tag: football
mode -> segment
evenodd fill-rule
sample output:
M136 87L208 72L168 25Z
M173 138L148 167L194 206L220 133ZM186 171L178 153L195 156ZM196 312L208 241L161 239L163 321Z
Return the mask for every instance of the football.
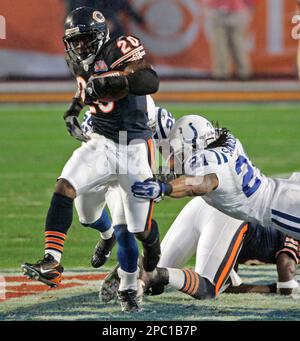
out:
M107 92L102 93L101 96L100 100L106 102L112 102L117 101L125 97L128 93L127 88L122 89L124 90L119 91L115 91L112 89L108 89ZM128 72L120 71L111 71L104 73L98 77L102 78L111 77L117 77L123 75L128 75Z

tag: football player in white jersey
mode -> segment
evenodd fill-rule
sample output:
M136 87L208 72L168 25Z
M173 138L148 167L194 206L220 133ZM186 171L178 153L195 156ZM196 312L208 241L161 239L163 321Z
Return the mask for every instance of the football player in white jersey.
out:
M159 181L149 180L135 183L132 187L134 195L141 198L158 199L166 195L176 198L201 195L206 202L224 213L236 219L247 221L264 226L273 226L284 233L300 240L300 183L294 179L273 179L262 174L259 169L254 166L248 157L240 141L230 134L227 129L215 129L209 121L199 115L187 115L177 121L170 135L170 143L173 148L175 160L183 160L185 174L168 184Z
M170 143L173 149L175 163L183 162L185 174L177 179L167 183L151 179L134 184L132 188L134 194L138 197L159 200L165 195L177 198L188 196L197 196L201 195L206 202L220 211L233 218L264 226L271 226L296 239L300 239L300 216L299 212L300 200L300 184L297 178L289 179L272 179L265 176L252 164L239 141L225 129L215 129L209 121L199 115L188 115L177 121L170 135Z

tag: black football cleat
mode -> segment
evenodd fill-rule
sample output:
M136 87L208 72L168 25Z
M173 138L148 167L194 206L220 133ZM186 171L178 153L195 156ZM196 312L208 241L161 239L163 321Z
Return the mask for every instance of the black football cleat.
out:
M119 264L117 264L115 268L109 273L108 273L103 282L101 286L99 294L99 298L101 302L107 303L113 300L116 301L117 299L118 290L120 285L120 278L118 274L118 272ZM144 283L142 279L138 279L137 282L137 299L139 304L143 301L144 289Z
M39 261L35 264L25 263L21 265L24 275L30 279L39 281L51 287L57 287L61 282L62 274L64 270L62 266L57 262L51 254L46 254L43 259Z
M107 303L113 300L117 300L117 294L120 283L120 279L118 275L118 271L119 265L118 263L117 265L105 278L102 284L99 294L100 301Z
M111 238L107 239L100 239L100 240L96 245L91 260L91 264L94 268L98 268L104 265L109 258L111 254L111 250L112 250L116 242L116 240L114 234L113 234Z
M142 312L142 309L139 304L139 300L137 296L137 291L135 290L126 290L124 291L118 291L117 295L118 297L119 303L120 301L122 311L128 313Z

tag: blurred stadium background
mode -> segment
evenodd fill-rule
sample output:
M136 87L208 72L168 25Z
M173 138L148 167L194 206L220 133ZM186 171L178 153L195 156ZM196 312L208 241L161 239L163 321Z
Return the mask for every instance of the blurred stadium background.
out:
M111 30L139 36L148 52L148 57L161 78L160 91L153 96L159 106L164 106L177 117L190 113L201 113L227 127L242 140L249 154L258 167L268 175L285 175L300 169L299 114L300 88L297 76L297 41L291 38L292 23L291 19L297 12L296 0L245 0L250 7L249 14L251 18L245 36L245 44L250 56L252 72L241 81L233 66L230 78L223 80L214 77L211 48L212 30L205 6L205 0L133 0L129 2L115 0L105 2L120 4L120 12L110 8ZM0 115L1 119L0 156L0 275L19 274L19 265L24 261L33 261L42 256L44 219L55 180L69 156L80 144L68 136L62 118L64 112L76 89L64 60L63 33L63 23L68 9L79 4L97 6L101 11L104 0L14 0L1 0L0 11L6 22L6 39L0 39ZM197 303L201 312L198 316L189 299L182 303L186 313L182 318L224 319L229 316L233 319L298 319L300 312L295 304L283 303L282 299L272 308L276 298L263 300L256 296L246 295L246 299L253 308L249 314L242 312L243 298L229 297L214 306L210 303ZM66 245L63 264L67 269L90 269L89 260L98 234L80 226L75 215ZM27 302L28 309L12 300L0 304L0 319L40 319L48 308L42 307L35 316L31 316L31 306L38 302L33 300ZM187 200L167 200L156 206L156 216L163 235ZM276 281L274 269L263 268L257 276L249 275L251 269L243 271L247 281ZM89 305L95 298L97 287L93 286L79 301L84 305L87 301L86 309L95 309ZM174 298L172 293L167 298L165 319L177 319L167 306ZM16 288L12 286L10 298L19 297ZM24 283L23 292L30 298L32 293ZM115 260L115 253L105 269L111 268ZM285 307L285 316L280 311L280 305ZM62 296L51 294L55 301ZM114 308L109 314L117 314L118 309ZM43 302L51 298L39 296ZM67 295L80 295L77 291ZM72 307L74 300L68 303ZM261 309L259 315L255 309Z
M245 45L250 54L253 73L250 77L251 83L242 84L233 82L228 83L212 82L212 60L210 44L213 38L211 24L205 4L208 0L133 0L129 2L140 17L134 18L126 6L118 4L118 10L105 11L111 19L111 31L114 32L117 24L122 26L118 31L139 36L148 52L149 59L162 78L161 90L154 98L159 101L233 101L254 100L258 101L275 100L300 100L300 95L296 81L297 72L296 61L297 41L291 38L292 25L291 20L296 11L296 1L288 0L242 0L251 3L247 20L250 20L245 38ZM64 53L62 40L64 19L68 8L81 4L93 5L102 9L114 3L125 3L129 1L81 0L37 0L19 1L1 0L0 14L6 18L6 39L2 39L0 45L0 79L5 82L0 84L0 102L69 102L76 84L70 81L70 75L63 57Z

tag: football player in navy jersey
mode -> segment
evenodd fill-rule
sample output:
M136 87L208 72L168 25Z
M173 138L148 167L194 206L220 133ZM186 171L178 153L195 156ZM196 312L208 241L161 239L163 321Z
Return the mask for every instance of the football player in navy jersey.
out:
M103 266L109 257L112 249L115 244L114 226L119 223L115 221L117 216L122 215L122 205L118 203L120 199L119 190L117 186L110 186L108 191L104 185L103 187L84 195L79 195L75 200L75 205L79 218L80 223L84 226L93 228L100 232L100 238L94 250L91 261L92 266L96 268ZM175 122L173 115L167 109L156 106L151 96L147 95L147 111L148 125L152 131L157 159L157 155L167 149L167 138ZM83 120L81 124L81 128L85 135L89 136L93 133L92 121L92 114L88 111L83 115ZM102 210L106 203L111 214L112 222L110 222L106 209ZM134 246L131 242L129 246ZM164 154L167 155L166 151Z
M78 140L87 142L75 151L65 166L56 184L45 224L45 254L42 260L34 264L28 263L22 264L23 272L30 278L38 280L50 286L56 286L60 283L63 269L60 263L67 232L72 223L74 199L78 196L87 194L105 186L109 188L112 184L120 188L120 199L124 214L116 217L115 235L119 245L118 258L120 265L119 274L121 279L118 296L123 311L140 311L139 303L136 298L138 271L137 267L138 249L134 247L130 256L126 252L126 244L133 242L122 233L126 228L141 241L143 246L143 267L151 273L155 268L159 259L160 251L158 226L152 221L153 209L153 201L134 198L130 189L134 182L153 177L151 166L153 152L152 133L147 123L147 106L146 95L157 91L159 84L158 76L144 58L146 53L138 38L133 36L125 36L114 39L110 39L105 18L100 11L87 7L80 7L71 12L66 19L64 40L68 65L77 81L78 89L64 117L69 133ZM80 112L85 105L89 105L92 116L91 121L93 132L89 137L82 131L78 118Z

